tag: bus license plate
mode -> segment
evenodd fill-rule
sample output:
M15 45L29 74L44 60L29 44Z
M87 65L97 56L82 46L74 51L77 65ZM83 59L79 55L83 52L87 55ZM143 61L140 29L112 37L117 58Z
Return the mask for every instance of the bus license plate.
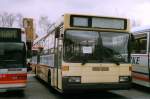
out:
M95 71L109 71L109 67L93 67L92 70Z

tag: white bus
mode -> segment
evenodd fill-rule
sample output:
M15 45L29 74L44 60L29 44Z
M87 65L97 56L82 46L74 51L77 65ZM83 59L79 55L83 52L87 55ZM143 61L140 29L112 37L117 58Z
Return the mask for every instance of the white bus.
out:
M133 65L132 72L133 79L132 77L133 83L148 87L150 87L150 26L145 26L147 27L138 27L133 29L132 32L134 36L135 40L134 42L132 56L131 61Z
M107 17L101 16L83 15L75 14L66 14L62 16L60 21L55 24L52 28L50 33L49 33L34 44L34 46L40 46L37 56L37 62L33 62L38 64L36 64L36 76L43 80L57 90L61 92L68 92L86 90L101 90L124 89L129 89L131 82L131 74L130 53L129 46L130 44L129 21L124 18ZM35 55L32 59L35 60Z

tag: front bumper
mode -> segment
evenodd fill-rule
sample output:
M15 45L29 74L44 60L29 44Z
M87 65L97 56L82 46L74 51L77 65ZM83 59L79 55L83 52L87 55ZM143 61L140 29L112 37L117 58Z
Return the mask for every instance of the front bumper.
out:
M123 82L109 83L69 83L67 78L63 78L62 86L63 88L63 92L78 91L89 91L104 90L120 90L121 89L122 90L126 90L131 88L131 82Z

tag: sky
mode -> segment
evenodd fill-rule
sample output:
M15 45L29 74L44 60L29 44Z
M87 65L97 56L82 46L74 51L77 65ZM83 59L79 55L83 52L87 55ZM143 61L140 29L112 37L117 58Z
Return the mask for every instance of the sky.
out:
M140 23L141 26L146 25L150 25L150 12L149 14L150 8L150 0L0 0L0 13L2 12L17 13L21 13L23 16L28 17L34 18L35 20L39 19L40 16L48 16L49 18L52 22L58 19L59 17L65 13L76 13L91 14L96 15L111 16L126 17L136 21Z

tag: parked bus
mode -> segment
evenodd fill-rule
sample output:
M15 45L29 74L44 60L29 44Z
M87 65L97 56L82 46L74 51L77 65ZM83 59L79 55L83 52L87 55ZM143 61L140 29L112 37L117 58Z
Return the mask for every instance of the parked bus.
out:
M32 56L31 60L31 64L30 65L32 69L32 72L36 74L36 70L37 60L37 55L33 56Z
M0 93L1 91L14 90L22 90L26 87L27 79L26 59L26 50L25 43L21 41L21 29L15 28L7 28L1 27L0 30Z
M131 61L133 65L132 73L133 79L133 83L141 85L146 87L150 87L150 27L146 27L148 26L144 27L138 27L133 29L132 32L134 36L135 41L134 42L134 46L133 48Z
M36 73L36 67L40 60L39 59L40 56L39 53L40 48L39 43L37 46L37 41L39 41L39 39L35 39L37 40L34 40L33 44L35 45L33 46L32 47L32 53L31 62L30 67L31 65L32 71L35 75ZM36 41L36 45L35 43Z
M131 75L130 52L130 41L129 24L129 20L122 18L109 17L99 16L86 15L72 14L64 14L59 21L54 24L51 28L51 31L35 43L34 46L39 46L39 50L36 68L36 76L38 77L60 92L65 92L93 90L101 90L124 89L129 89L131 82Z

